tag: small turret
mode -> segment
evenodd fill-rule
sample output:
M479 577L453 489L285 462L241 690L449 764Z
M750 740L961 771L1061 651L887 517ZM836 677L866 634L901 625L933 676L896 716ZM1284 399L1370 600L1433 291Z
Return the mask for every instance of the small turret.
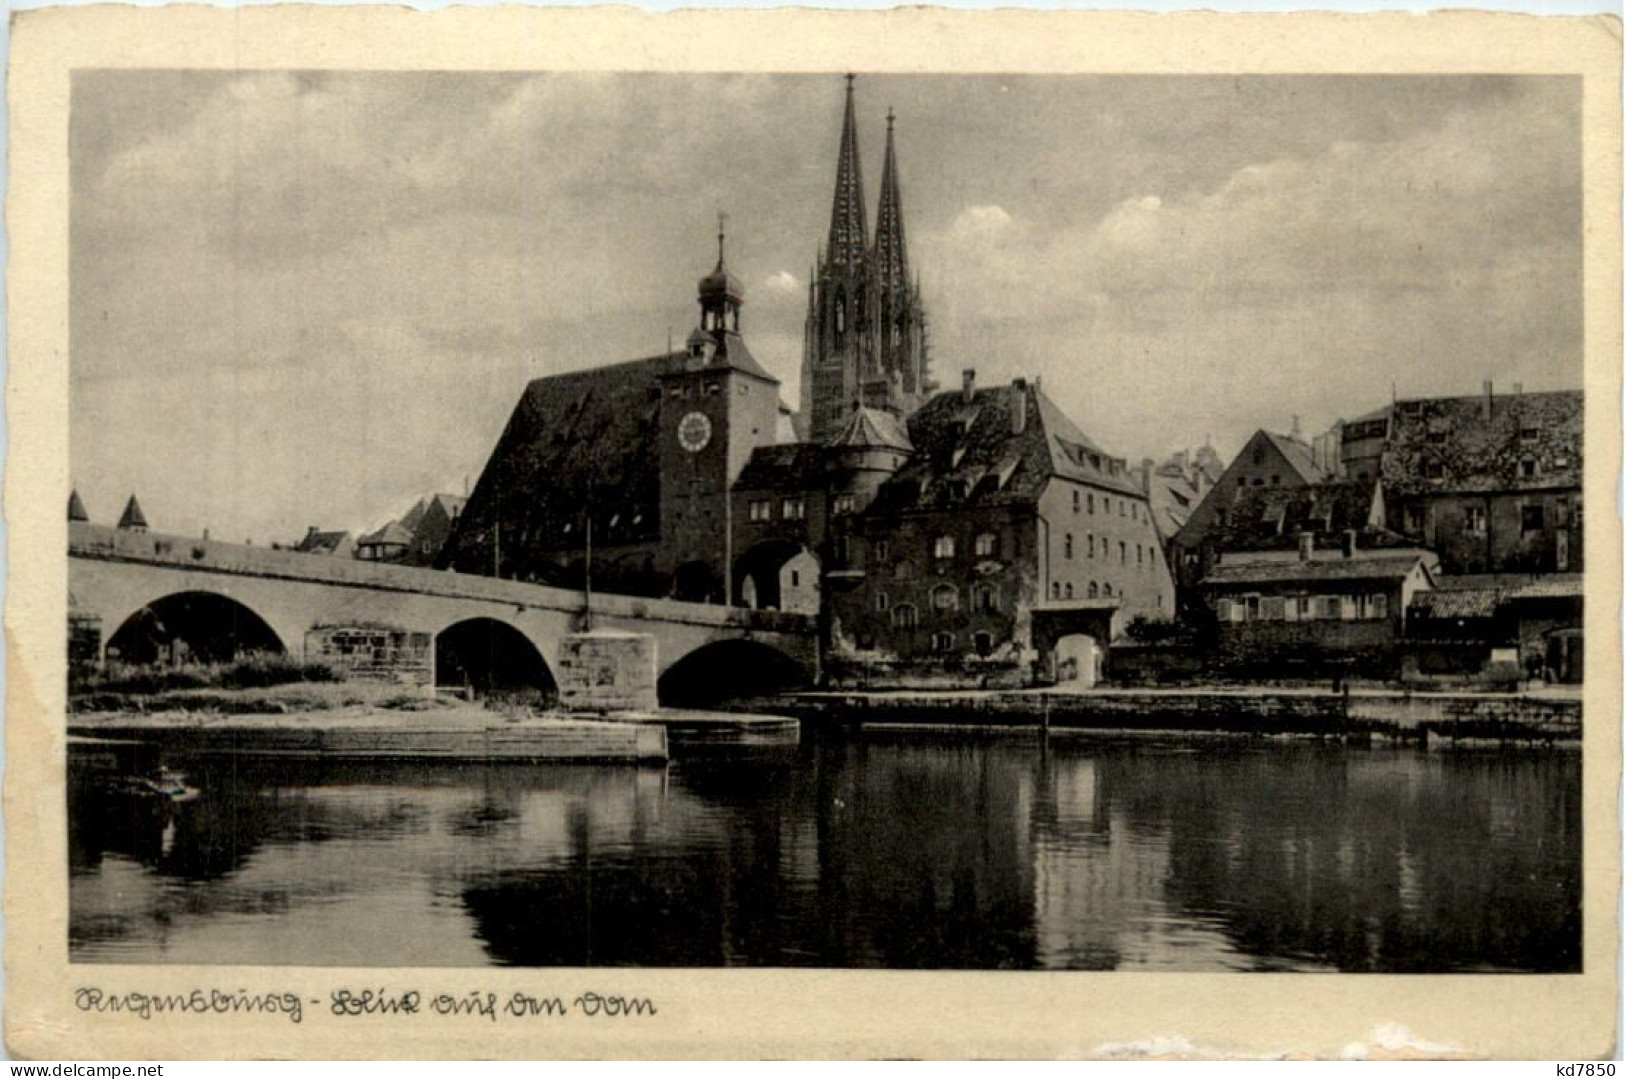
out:
M132 493L117 524L119 530L135 532L145 532L149 529L147 520L136 496Z

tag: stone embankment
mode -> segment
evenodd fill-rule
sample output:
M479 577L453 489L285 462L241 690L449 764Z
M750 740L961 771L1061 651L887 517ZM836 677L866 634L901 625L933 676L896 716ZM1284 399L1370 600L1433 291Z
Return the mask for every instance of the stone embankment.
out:
M1581 736L1581 703L1577 694L1408 693L1401 691L1358 689L1349 693L1256 687L1247 688L960 691L891 693L810 692L750 701L750 708L794 715L808 723L872 727L906 726L963 729L1046 729L1053 732L1184 733L1251 735L1374 736L1425 741L1432 739L1550 742L1577 742Z

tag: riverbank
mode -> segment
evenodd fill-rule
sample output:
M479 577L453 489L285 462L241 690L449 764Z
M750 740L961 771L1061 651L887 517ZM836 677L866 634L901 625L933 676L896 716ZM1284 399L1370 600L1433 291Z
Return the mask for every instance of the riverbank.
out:
M1110 733L1174 733L1386 738L1426 742L1434 739L1578 743L1583 733L1579 692L1555 689L1530 693L1419 693L1382 689L1352 689L1345 694L1313 689L1261 687L1203 687L1191 688L1058 690L1050 689L881 692L805 692L750 700L751 710L791 714L810 724L832 724L863 728L1016 729Z
M71 737L109 742L130 742L195 752L348 759L413 759L489 761L614 761L663 762L669 757L666 730L658 724L616 723L570 717L505 717L474 705L439 710L431 715L349 710L295 715L230 715L176 712L142 715L120 712L73 715L67 729Z

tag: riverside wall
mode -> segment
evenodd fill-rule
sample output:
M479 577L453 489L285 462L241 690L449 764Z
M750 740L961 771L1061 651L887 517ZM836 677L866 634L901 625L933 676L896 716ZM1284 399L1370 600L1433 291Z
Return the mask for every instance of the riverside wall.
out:
M1126 732L1187 732L1256 735L1379 736L1406 739L1476 739L1542 742L1577 741L1581 738L1581 705L1579 699L1509 694L1415 693L1361 690L1348 695L1260 688L1240 690L1112 690L1071 693L1039 691L971 691L924 693L873 693L827 692L791 694L749 702L752 709L795 715L807 722L852 726L921 726L978 729L994 728Z

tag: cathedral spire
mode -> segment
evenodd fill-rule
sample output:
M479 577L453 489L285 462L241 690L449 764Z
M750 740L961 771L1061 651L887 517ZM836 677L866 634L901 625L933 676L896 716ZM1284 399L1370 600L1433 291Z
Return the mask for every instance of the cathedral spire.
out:
M868 245L863 184L855 113L854 88L855 75L848 74L844 117L830 227L828 258L832 265L856 268L861 266Z
M888 108L884 167L878 208L874 254L876 284L883 289L906 290L910 282L894 142L894 113Z

